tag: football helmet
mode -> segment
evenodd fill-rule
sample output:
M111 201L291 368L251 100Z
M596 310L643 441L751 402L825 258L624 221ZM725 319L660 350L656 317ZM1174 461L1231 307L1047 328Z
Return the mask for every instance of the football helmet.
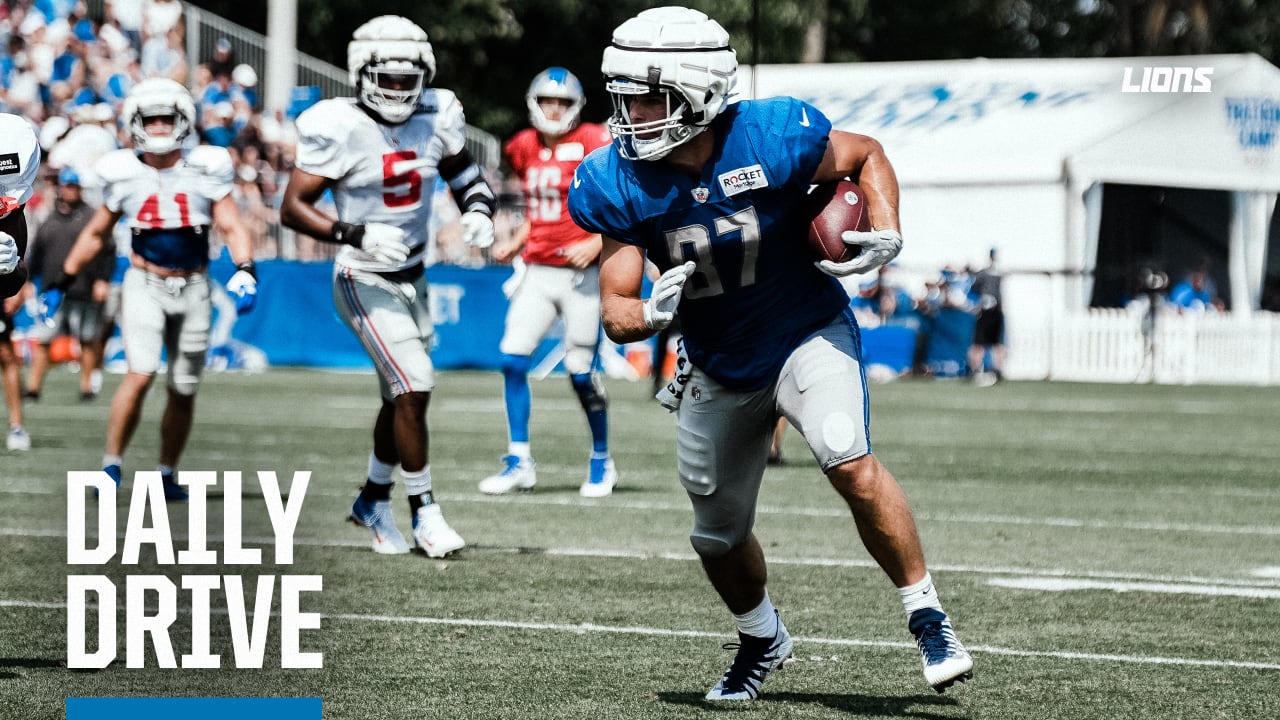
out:
M128 92L123 105L122 116L135 147L145 152L163 154L181 148L184 141L196 125L196 112L193 100L187 89L176 81L165 78L153 78L139 82ZM159 135L147 133L144 119L158 116L169 116L173 118L173 129L167 134Z
M534 128L543 133L554 136L564 135L577 126L581 110L585 103L585 98L581 83L573 74L563 67L551 67L541 72L532 80L526 95L530 122ZM539 98L552 98L568 100L571 104L558 120L553 121L546 116L539 104Z
M393 15L385 15L371 19L355 30L348 46L348 70L359 102L389 123L398 124L408 120L413 113L426 86L435 76L435 60L432 47L424 30L409 19Z
M736 53L729 45L729 35L720 24L698 11L681 7L661 7L644 11L614 29L611 46L604 50L602 70L613 107L607 126L621 155L634 160L657 160L703 131L726 106L736 80L737 64ZM639 122L631 120L629 104L632 97L660 92L666 98L667 110L665 117Z

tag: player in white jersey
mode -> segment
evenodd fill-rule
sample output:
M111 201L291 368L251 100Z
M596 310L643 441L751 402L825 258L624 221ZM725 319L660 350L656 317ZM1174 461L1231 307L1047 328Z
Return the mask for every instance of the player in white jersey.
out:
M186 491L174 481L174 471L192 427L195 396L205 363L212 309L208 274L210 227L220 232L238 269L226 286L240 314L251 310L256 299L256 274L253 263L251 239L240 221L232 190L233 166L229 153L223 148L200 146L184 152L183 142L196 126L195 106L187 89L172 80L157 78L140 82L127 95L122 114L135 148L110 152L99 159L95 169L104 182L103 203L81 232L63 267L65 276L46 283L45 308L50 316L60 301L61 291L110 239L117 222L124 217L131 234L131 266L123 280L121 325L128 370L111 403L103 469L120 483L122 457L141 418L144 399L161 365L162 349L168 356L168 401L162 418L159 466L167 499L186 500Z
M415 544L431 557L442 557L463 548L465 542L445 521L432 493L426 412L436 376L429 355L434 333L423 266L431 215L432 190L439 177L447 181L461 210L465 242L482 248L492 244L494 195L464 146L465 123L461 105L451 91L426 87L436 70L433 50L424 31L406 18L388 15L375 18L356 29L348 48L348 66L358 97L322 101L299 116L296 166L286 189L281 211L283 224L321 240L345 245L336 256L333 299L340 315L364 345L379 375L382 403L373 430L373 449L369 457L368 478L352 507L351 520L370 529L374 551L388 555L410 551L393 519L390 498L393 470L399 464L408 495ZM337 219L314 206L326 189L334 195Z
M28 240L27 226L23 208L31 197L40 162L40 147L31 124L21 117L0 112L0 305L12 311L17 307L17 299L5 302L19 293L27 280L28 272L23 258ZM10 344L10 312L0 306L0 367L10 424L5 444L8 450L27 450L30 446L30 439L23 425L20 385L20 363Z
M0 299L12 297L20 291L27 279L27 268L22 261L28 240L27 226L23 209L33 194L33 186L40 165L40 147L31 123L16 115L0 112Z

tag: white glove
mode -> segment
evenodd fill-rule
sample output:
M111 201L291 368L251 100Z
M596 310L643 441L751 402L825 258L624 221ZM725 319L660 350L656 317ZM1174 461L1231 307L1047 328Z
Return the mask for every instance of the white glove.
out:
M690 261L668 270L655 282L650 296L643 305L643 317L646 327L655 330L661 330L670 325L674 318L675 311L682 296L684 284L697 265Z
M839 277L870 272L893 260L902 249L903 241L901 234L897 230L889 229L866 231L844 231L840 237L846 245L861 247L861 252L851 260L841 263L825 260L820 261L816 264L820 270L829 275Z
M6 275L12 273L16 268L20 259L16 240L13 236L6 232L0 231L0 275Z
M409 255L409 248L404 241L405 233L401 228L386 224L377 222L364 224L364 233L361 239L361 249L368 253L378 260L393 264L399 264L405 261Z
M462 237L465 243L469 246L482 249L490 247L494 242L494 229L492 220L489 216L477 211L469 211L462 214L460 220L463 232Z

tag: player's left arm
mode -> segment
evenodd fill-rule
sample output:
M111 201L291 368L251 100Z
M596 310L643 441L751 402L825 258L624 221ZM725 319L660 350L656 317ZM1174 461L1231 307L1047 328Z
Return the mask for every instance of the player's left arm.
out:
M645 257L640 247L623 243L603 235L599 275L602 323L606 333L611 340L619 344L641 340L653 334L654 330L645 323L641 296L642 282L645 269Z
M462 214L463 238L468 245L485 249L493 244L494 236L492 219L496 206L496 197L479 167L465 147L456 154L442 159L439 164L440 175L447 183Z
M872 226L876 230L887 229L900 231L899 212L899 187L895 172L881 144L872 137L838 130L831 130L826 150L811 182L816 183L837 180L848 177L857 182L866 195Z
M242 221L233 195L229 194L212 203L211 210L214 227L222 234L232 259L238 267L247 264L252 264L253 258L252 240Z

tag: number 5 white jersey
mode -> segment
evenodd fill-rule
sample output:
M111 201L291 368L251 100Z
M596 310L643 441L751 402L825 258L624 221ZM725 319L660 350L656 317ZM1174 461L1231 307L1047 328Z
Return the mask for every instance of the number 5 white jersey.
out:
M452 92L442 89L425 90L414 115L400 125L384 125L359 108L352 97L321 101L297 117L298 142L296 164L300 170L335 181L333 193L339 219L352 224L385 223L401 228L412 253L404 263L393 265L376 260L356 247L343 246L336 257L339 264L353 269L388 272L419 265L426 253L432 209L432 196L438 180L439 161L463 151L465 120L461 105Z

